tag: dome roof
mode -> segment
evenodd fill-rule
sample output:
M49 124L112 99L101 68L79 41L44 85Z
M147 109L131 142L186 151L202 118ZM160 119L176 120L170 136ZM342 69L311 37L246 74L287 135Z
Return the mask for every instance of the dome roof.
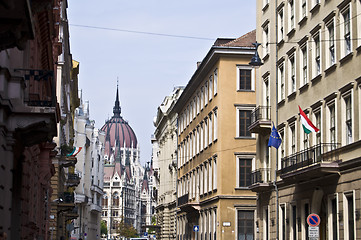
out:
M116 148L115 144L122 149L124 147L129 148L137 148L137 139L135 134L133 130L130 126L127 121L124 120L121 116L121 108L119 103L118 88L117 89L115 105L113 109L113 117L105 123L101 130L105 132L105 154L109 155L113 154L112 149Z

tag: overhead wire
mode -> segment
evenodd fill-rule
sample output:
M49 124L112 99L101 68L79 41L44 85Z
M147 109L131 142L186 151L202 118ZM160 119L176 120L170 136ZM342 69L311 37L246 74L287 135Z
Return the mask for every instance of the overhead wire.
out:
M165 37L182 38L191 39L202 40L213 41L216 39L212 38L200 37L195 36L179 35L173 34L159 33L143 31L130 30L126 29L122 29L106 27L93 26L89 25L73 24L69 24L70 26L86 28L104 30L113 31L130 33L141 34L159 36Z

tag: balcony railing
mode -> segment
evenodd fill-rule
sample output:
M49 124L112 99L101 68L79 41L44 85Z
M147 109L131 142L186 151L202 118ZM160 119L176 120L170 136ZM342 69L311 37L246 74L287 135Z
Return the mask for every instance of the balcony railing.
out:
M63 194L61 194L60 198L62 199L62 203L74 203L74 193L68 192L63 192Z
M50 70L36 69L15 69L15 71L24 72L25 86L26 84L25 91L25 97L24 101L30 106L41 107L56 107L56 89L54 77L54 72Z
M81 175L77 172L73 173L68 173L67 184L69 186L77 186L80 182L81 177L80 177Z
M271 107L269 106L258 106L252 111L251 116L251 123L249 127L249 130L252 132L257 133L262 129L260 128L265 128L270 129L271 123Z
M184 205L184 204L188 203L189 198L189 194L188 193L178 198L178 206Z
M313 165L317 163L324 162L333 162L339 160L339 153L335 150L340 147L340 143L322 143L317 145L316 145L307 149L296 153L281 159L281 174L287 173L296 170Z
M258 106L252 111L251 116L251 124L258 121L263 121L261 120L267 121L271 119L271 107L269 106Z
M252 184L264 183L268 183L270 180L270 168L261 168L251 173L251 184L254 185Z

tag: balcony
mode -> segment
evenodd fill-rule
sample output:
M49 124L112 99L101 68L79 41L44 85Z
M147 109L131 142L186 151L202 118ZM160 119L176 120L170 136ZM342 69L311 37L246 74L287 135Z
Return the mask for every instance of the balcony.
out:
M337 143L322 143L319 144L281 159L281 168L279 171L280 175L283 180L300 180L309 179L315 177L320 177L332 174L338 174L339 170L338 163L340 162L338 149L341 145Z
M91 204L90 207L90 211L93 211L101 213L102 209L101 207L95 204Z
M79 185L81 177L80 177L81 175L77 172L73 173L68 173L66 184L69 187L74 187Z
M177 202L180 209L185 212L192 212L197 211L197 213L200 209L200 206L198 201L196 202L195 200L194 202L190 201L188 192L187 194L184 195L178 198Z
M59 163L62 167L70 167L70 166L74 167L77 162L77 158L73 156L69 157L65 156L60 156Z
M267 133L271 131L271 107L269 106L258 106L252 111L251 116L251 123L249 127L249 131L253 133Z
M74 199L74 193L68 192L64 192L60 194L59 195L57 201L57 205L59 209L60 212L65 212L72 211L75 206Z
M251 186L249 186L250 189L255 192L260 192L268 189L271 185L270 186L271 177L270 172L270 168L261 168L251 173Z

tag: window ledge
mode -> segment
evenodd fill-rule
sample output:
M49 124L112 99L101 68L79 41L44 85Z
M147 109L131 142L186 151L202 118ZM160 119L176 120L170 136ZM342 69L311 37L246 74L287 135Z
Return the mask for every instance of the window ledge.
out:
M235 190L249 190L249 187L236 187Z
M326 73L324 74L328 74L327 75L334 71L336 68L336 63L333 64L327 68L324 72Z
M269 58L269 53L268 53L262 58L263 62L267 61Z
M292 93L288 95L288 99L291 100L289 99L294 99L296 95L296 91L292 92Z
M318 3L314 5L310 11L312 14L316 14L320 8L320 3Z
M235 137L235 139L257 139L255 137L249 136L251 137L245 136L237 136L239 137Z
M284 42L284 38L283 38L278 42L277 46L279 47L283 46Z
M322 78L322 74L320 73L314 77L311 81L312 83L316 83L317 82Z
M264 5L262 9L262 11L266 11L268 9L269 5L269 3L268 3Z
M299 89L301 93L307 90L309 85L308 81L307 83L300 87Z
M306 16L302 18L298 23L300 26L304 24L307 20L307 16Z
M290 39L294 34L295 32L295 28L292 28L287 34L287 35Z
M351 52L349 53L345 56L339 60L341 64L345 64L347 62L351 59L352 59L353 53L354 52Z
M285 103L285 99L283 99L279 101L278 104L279 105L283 105Z
M255 90L239 89L238 88L237 92L255 92Z
M359 45L356 49L356 51L360 52L361 50L361 45Z

